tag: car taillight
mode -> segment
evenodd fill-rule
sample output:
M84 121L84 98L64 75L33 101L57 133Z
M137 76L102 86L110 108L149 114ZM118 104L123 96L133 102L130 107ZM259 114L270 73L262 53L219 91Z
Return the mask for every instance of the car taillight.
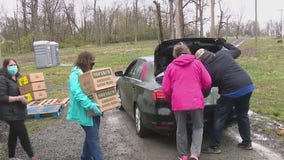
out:
M170 126L161 126L158 125L154 127L161 130L169 130L170 128Z
M165 101L166 99L164 94L162 90L154 90L152 94L152 100L155 101Z

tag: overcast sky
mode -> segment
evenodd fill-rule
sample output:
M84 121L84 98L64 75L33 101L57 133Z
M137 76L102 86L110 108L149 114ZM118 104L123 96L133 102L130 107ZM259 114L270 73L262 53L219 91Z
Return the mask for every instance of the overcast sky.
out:
M258 6L258 21L260 25L261 28L265 28L265 25L269 20L280 22L281 20L281 9L284 9L284 0L257 0ZM241 13L243 13L243 21L241 22L246 22L249 20L254 20L255 18L255 0L222 0L224 5L224 9L229 9L232 16L232 18L240 16ZM3 11L7 13L8 12L12 13L15 9L17 0L0 0L0 12ZM97 3L102 6L106 6L106 7L114 4L115 3L120 3L117 1L123 1L124 3L127 1L131 4L132 0L102 0L98 0ZM140 4L141 3L147 3L145 4L153 5L153 0L138 0ZM78 3L88 1L92 4L93 0L73 0ZM220 10L216 9L216 13L214 14L218 15ZM282 20L284 20L284 10L283 13L283 18ZM207 11L208 12L209 11L209 7L208 6Z

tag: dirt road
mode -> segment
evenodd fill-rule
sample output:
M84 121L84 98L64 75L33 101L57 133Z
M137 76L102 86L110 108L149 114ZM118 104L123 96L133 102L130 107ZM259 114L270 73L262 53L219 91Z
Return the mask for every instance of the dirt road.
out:
M125 112L123 112L116 110L114 110L106 113L103 123L102 132L107 135L102 136L102 145L104 149L105 157L108 160L114 159L117 160L124 160L128 159L141 160L172 160L176 159L176 148L175 141L173 137L162 136L154 134L152 136L145 138L140 138L136 135L134 123ZM259 147L252 151L243 150L236 147L237 141L230 136L236 133L236 127L232 127L226 131L223 141L222 148L223 153L219 155L215 155L201 154L202 160L222 160L226 159L235 160L253 160L257 159L260 160L264 160L268 159L266 155L262 152L263 148ZM204 147L208 142L208 134L205 134L204 139ZM279 157L275 156L274 158L278 159Z
M136 135L134 123L126 113L117 109L106 112L101 122L100 132L102 149L106 160L176 160L176 149L174 137L162 136L154 134L146 138L140 138ZM84 138L84 134L80 126L65 119L66 108L62 115L55 123L39 132L34 133L30 136L36 155L42 160L80 160L81 146ZM217 155L211 155L201 154L202 160L221 160L225 159L236 160L264 160L268 159L264 154L258 150L248 151L240 149L236 147L236 141L229 136L224 136L222 147L223 154ZM20 154L16 155L21 158L28 159L20 147L17 152ZM204 136L204 147L208 142L208 136ZM0 157L1 160L6 158Z

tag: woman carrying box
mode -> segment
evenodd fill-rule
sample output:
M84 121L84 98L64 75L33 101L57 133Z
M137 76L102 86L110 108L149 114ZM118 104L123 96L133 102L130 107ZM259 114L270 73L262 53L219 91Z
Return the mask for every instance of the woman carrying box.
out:
M103 160L103 154L101 150L99 139L100 116L102 115L99 104L96 103L89 98L87 94L84 93L81 87L79 80L79 76L88 71L92 69L95 63L95 58L92 53L88 52L83 52L78 55L77 61L76 59L74 66L71 71L69 78L69 92L70 100L68 109L67 114L67 119L75 122L79 124L83 129L86 135L83 146L83 151L81 156L81 160L88 160L92 159L97 160ZM88 115L88 111L94 111L95 116Z
M30 141L26 127L24 123L27 116L27 102L26 98L19 93L19 87L17 81L20 76L19 72L19 67L14 59L5 59L3 63L3 67L0 73L0 120L6 121L9 125L8 148L9 160L21 160L15 157L17 141L18 137L23 148L28 155L32 160L36 160L33 153Z

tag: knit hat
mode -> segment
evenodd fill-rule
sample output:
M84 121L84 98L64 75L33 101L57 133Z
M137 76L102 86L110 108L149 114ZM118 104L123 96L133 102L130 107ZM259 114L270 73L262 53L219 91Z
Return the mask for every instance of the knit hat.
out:
M198 49L195 54L196 59L200 59L200 57L204 54L206 50L202 48L200 49Z
M210 63L216 59L216 57L215 53L209 51L202 48L202 49L197 50L195 54L196 58L197 59L199 60L205 65Z

